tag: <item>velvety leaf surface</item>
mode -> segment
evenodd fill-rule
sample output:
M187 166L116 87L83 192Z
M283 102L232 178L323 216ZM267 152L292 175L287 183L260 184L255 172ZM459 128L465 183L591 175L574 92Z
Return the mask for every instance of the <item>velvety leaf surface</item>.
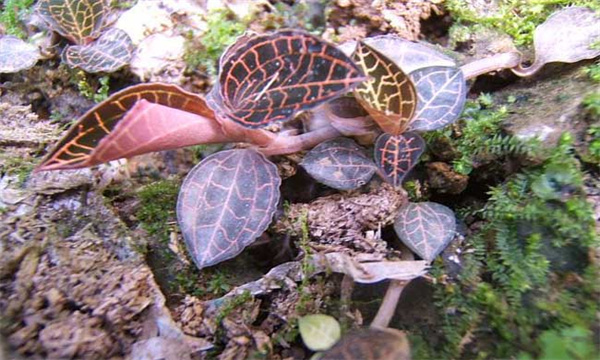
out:
M130 87L114 94L104 101L91 109L76 122L37 168L38 171L43 170L72 169L95 165L106 160L96 157L92 157L93 152L100 142L112 133L118 123L122 120L124 115L140 100L144 99L149 102L164 105L168 107L181 110L210 119L214 119L214 113L207 106L202 97L185 91L174 85L156 83L152 84L142 84ZM131 137L139 137L138 146L152 138L145 135L153 133L153 129L145 129L141 127L133 133L129 133ZM178 119L173 116L171 120Z
M359 103L364 107L383 130L393 135L398 135L406 129L414 114L417 106L417 97L416 90L410 79L396 64L380 53L363 43L359 42L353 55L353 59L370 78L357 86L354 92Z
M366 360L410 360L410 344L405 334L398 330L390 328L365 328L363 329L355 330L346 335L333 347L322 355L319 359L324 360L353 360L357 359Z
M331 348L341 337L341 327L337 320L331 316L323 314L312 314L301 317L298 321L298 326L300 334L305 345L310 349L314 351L322 351Z
M392 61L407 74L421 68L435 66L442 66L451 67L456 66L455 61L438 50L432 45L414 42L404 39L394 34L387 34L385 35L376 36L366 38L361 41L372 48L385 56ZM357 41L350 41L341 45L340 49L349 56L355 51Z
M63 59L69 66L80 68L85 71L90 73L103 72L113 72L128 64L133 56L134 46L130 38L124 30L113 28L103 33L98 40L87 45L68 46L62 54Z
M417 109L409 127L410 131L429 131L438 129L452 123L457 120L463 110L466 99L466 83L462 72L459 68L453 67L442 67L436 66L419 69L410 74L410 75L417 89L418 99Z
M365 184L370 180L376 169L376 167L372 160L365 155L364 149L349 138L337 138L320 144L306 154L300 165L316 180L326 185L339 190L350 190L355 189Z
M425 142L418 134L409 132L401 135L393 136L389 134L383 134L376 140L374 152L375 162L388 182L392 184L396 187L400 187L404 178L416 164L420 156L425 149Z
M566 7L550 16L544 23L537 27L534 33L534 42L536 57L534 62L529 68L515 70L517 74L522 76L531 75L536 72L548 62L560 62L571 63L600 56L600 49L597 45L600 41L600 15L593 10L585 7Z
M209 104L219 113L246 127L255 128L264 127L277 122L288 120L301 111L310 109L347 92L365 79L358 67L346 56L333 45L305 32L296 30L285 30L266 35L244 36L228 49L221 59L220 66L219 85L215 87L208 97Z
M430 262L434 260L437 255L442 252L454 237L456 228L456 219L453 211L447 207L437 203L429 202L423 202L419 203L410 203L400 208L398 216L394 224L394 228L400 239L415 253L425 260Z
M4 36L0 38L0 73L12 73L31 68L39 60L40 54L38 49L36 46L29 44L15 36Z
M49 27L64 37L77 44L82 45L87 44L100 35L104 24L104 20L107 13L108 7L105 0L39 0L36 9L41 18L48 23Z
M279 188L281 181L275 165L266 159L263 155L248 149L235 149L216 153L206 158L187 175L180 192L177 205L177 217L187 247L199 269L233 258L265 231L272 219L280 196Z

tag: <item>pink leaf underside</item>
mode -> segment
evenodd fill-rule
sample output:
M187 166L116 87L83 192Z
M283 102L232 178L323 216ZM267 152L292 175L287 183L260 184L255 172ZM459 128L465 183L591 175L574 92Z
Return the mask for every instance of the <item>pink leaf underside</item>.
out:
M154 103L141 99L131 108L120 122L116 125L114 130L102 140L90 155L90 159L81 166L91 166L117 159L130 157L145 153L172 149L199 144L217 143L226 142L229 138L223 131L220 124L212 119L185 111Z

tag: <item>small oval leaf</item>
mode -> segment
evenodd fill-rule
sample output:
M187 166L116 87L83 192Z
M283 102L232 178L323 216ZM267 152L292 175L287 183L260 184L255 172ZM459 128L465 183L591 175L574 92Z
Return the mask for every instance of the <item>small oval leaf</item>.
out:
M320 360L345 360L366 359L389 360L410 360L410 344L405 334L398 330L390 328L367 328L356 330L346 335L333 347L324 353Z
M304 343L310 350L317 351L323 351L332 347L341 337L341 328L337 320L331 316L322 314L314 314L301 317L298 321L299 331Z
M460 115L464 107L466 100L466 83L462 72L459 68L453 67L441 67L437 66L419 69L410 74L411 77L417 89L418 99L417 109L409 127L409 131L429 131L438 129L454 122Z
M81 45L70 46L66 48L62 55L63 59L69 66L80 68L85 71L90 73L103 72L113 72L129 63L133 55L134 46L129 36L124 30L113 28L103 33L98 40L87 45L79 46Z
M271 221L280 197L279 187L281 182L276 166L259 153L248 149L234 149L213 154L207 157L188 174L182 185L177 204L177 217L186 245L196 264L200 269L220 263L237 255L265 231Z
M249 128L258 128L290 119L301 111L308 110L345 93L365 79L359 68L346 56L333 45L305 32L296 30L284 30L268 35L244 36L231 46L221 58L219 81L207 98L211 106L218 112L238 123Z
M534 44L536 57L534 63L526 68L518 68L513 70L518 76L531 76L549 62L560 62L571 63L600 56L600 16L597 11L584 7L566 7L550 16L544 23L537 27L534 33Z
M0 73L13 73L30 68L36 64L40 57L39 49L36 46L29 44L15 36L4 36L0 38Z
M345 138L338 138L321 143L309 152L300 163L313 178L326 185L339 190L353 190L365 184L369 181L376 170L376 167L372 160L366 156L363 149L351 139Z
M105 0L39 0L37 4L37 11L40 16L49 26L53 30L57 32L64 37L77 44L84 45L90 42L99 36L103 29L104 23L108 8Z
M398 135L406 129L414 114L417 106L417 97L416 90L409 77L393 62L383 55L362 42L358 42L353 58L370 78L355 88L354 92L357 99L384 131L393 135Z
M430 262L434 260L437 255L443 251L454 237L456 228L456 219L453 211L447 207L438 203L428 202L423 202L419 203L410 203L400 208L398 216L394 224L394 228L400 239L415 253L425 260Z
M425 149L425 142L418 134L409 132L401 135L393 136L389 134L382 134L377 140L375 144L374 155L376 164L382 172L387 181L396 187L400 187L404 178L416 164L420 156Z

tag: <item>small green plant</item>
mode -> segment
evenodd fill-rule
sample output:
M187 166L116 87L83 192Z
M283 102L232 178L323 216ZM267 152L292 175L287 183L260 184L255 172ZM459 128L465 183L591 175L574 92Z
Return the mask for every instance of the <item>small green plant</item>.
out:
M217 72L217 62L220 56L226 47L234 42L237 37L243 34L246 29L246 25L242 22L234 18L233 14L226 10L218 10L208 14L207 19L207 31L202 37L200 41L200 46L198 47L190 40L188 43L187 50L184 58L188 69L194 69L200 66L210 75L214 76Z
M95 87L91 85L85 72L81 70L79 70L74 73L74 81L79 91L82 96L97 103L100 103L108 98L110 76L106 75L102 76L97 79L97 86Z
M169 238L169 234L172 229L168 224L174 220L175 216L174 209L180 184L175 180L161 180L147 185L139 191L140 207L136 215L142 226L150 235L154 235L163 241L167 242Z
M3 9L0 13L0 22L4 27L7 35L12 35L24 39L26 36L20 19L24 13L30 11L32 5L34 1L32 0L4 0L3 5Z
M468 40L472 32L481 31L481 27L500 31L510 35L517 46L525 46L533 43L533 34L537 26L544 22L550 15L560 7L573 6L587 7L596 10L600 10L600 4L594 0L536 0L532 1L510 0L502 0L497 2L497 8L490 7L489 13L484 15L475 11L470 1L464 0L448 0L443 3L456 21L451 30L451 34L456 36L455 42ZM473 28L472 24L478 25Z
M593 64L587 66L583 68L583 73L589 77L592 81L596 82L600 82L600 62L595 62L597 63Z
M590 158L591 158L592 162L600 163L600 126L593 126L588 129L587 134L591 137L588 148Z
M587 95L584 99L582 103L584 107L589 113L590 115L596 119L600 120L600 92L595 92Z

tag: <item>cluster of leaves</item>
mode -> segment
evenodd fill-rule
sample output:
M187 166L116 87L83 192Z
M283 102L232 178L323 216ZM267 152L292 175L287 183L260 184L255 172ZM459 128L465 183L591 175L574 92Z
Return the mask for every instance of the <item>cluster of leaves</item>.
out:
M35 7L36 14L47 24L49 29L61 35L74 45L67 46L62 53L62 60L71 67L79 68L90 73L115 71L129 63L132 57L134 48L132 41L124 31L116 28L108 28L107 20L111 9L104 0L77 1L73 0L39 0ZM0 62L0 72L15 72L29 68L39 60L40 54L38 48L15 37L5 36L0 39L0 52L3 56ZM12 4L15 8L13 12L18 10L22 3ZM5 10L6 16L12 13Z
M441 277L446 271L439 262L432 273L446 285L436 288L436 302L443 320L442 332L443 342L439 347L428 348L436 353L433 357L463 357L465 351L472 351L495 358L510 358L522 352L538 357L549 344L537 335L540 329L561 333L572 327L590 329L599 310L596 300L600 294L597 281L600 270L598 263L588 262L588 250L598 246L591 209L582 190L583 176L573 150L571 137L566 135L545 163L525 173L517 175L506 183L491 190L489 202L483 210L477 213L487 223L468 241L473 250L462 258L463 269L456 279L445 283ZM476 348L465 350L461 342L470 333ZM587 350L592 344L588 332L582 340ZM574 282L569 280L574 275L579 279Z
M469 33L472 31L477 31L477 26L473 30L469 29L469 25L474 24L490 29L499 30L509 35L513 38L515 45L520 46L530 45L533 41L535 29L551 15L555 11L559 8L572 5L590 8L594 10L600 10L600 6L598 2L594 0L538 0L532 1L510 0L502 0L497 2L497 9L488 9L490 14L482 14L474 9L468 0L447 0L444 4L451 13L456 22L453 26L452 32L457 33Z

